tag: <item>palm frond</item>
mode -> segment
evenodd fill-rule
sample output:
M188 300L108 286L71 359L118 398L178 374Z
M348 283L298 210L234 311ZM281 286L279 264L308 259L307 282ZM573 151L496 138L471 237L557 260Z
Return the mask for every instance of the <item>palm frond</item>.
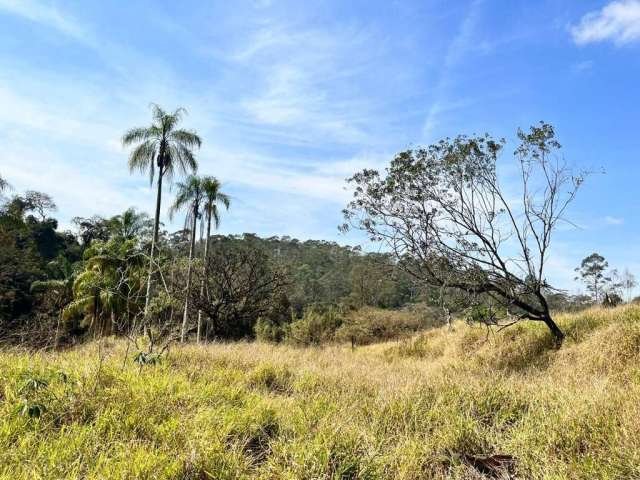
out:
M158 137L158 129L155 125L150 127L141 127L133 128L129 130L123 135L121 139L123 146L128 146L135 143L148 141L149 140Z
M192 151L185 147L179 144L171 143L168 149L168 156L169 160L168 164L173 172L178 169L182 174L186 175L197 172L198 164Z
M224 205L226 210L228 210L230 206L231 202L231 198L226 194L220 192L217 197L217 201L223 204Z
M158 104L154 103L150 103L150 107L152 111L152 118L156 121L158 125L162 125L162 121L167 115L166 111L163 110Z
M11 188L11 186L5 179L0 176L0 193Z
M30 291L33 293L40 293L52 290L56 291L60 291L66 288L67 282L64 280L39 280L35 281L31 284Z
M88 308L92 305L95 300L95 295L84 295L76 298L65 307L62 312L64 320L67 320L80 314L85 313Z
M183 114L187 114L186 109L182 107L178 107L172 114L165 114L161 122L163 128L163 132L167 135L176 128L175 127L182 119Z
M129 160L129 168L131 172L138 169L141 173L148 170L150 183L151 185L154 179L155 173L156 143L155 141L145 141L137 146L131 153Z
M217 205L213 204L209 210L208 214L210 219L213 220L213 224L215 229L218 229L220 224L220 220L219 211L217 207Z
M177 193L173 203L172 204L169 209L169 218L172 220L176 212L183 209L188 203L190 199L189 179L188 177L186 182L177 182L176 187Z
M202 140L194 131L181 129L179 130L174 130L169 133L168 138L171 141L188 149L201 148Z

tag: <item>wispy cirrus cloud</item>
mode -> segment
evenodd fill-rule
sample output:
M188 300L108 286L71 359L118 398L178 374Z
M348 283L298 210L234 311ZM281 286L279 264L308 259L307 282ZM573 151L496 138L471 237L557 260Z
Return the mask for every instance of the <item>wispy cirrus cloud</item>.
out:
M249 121L273 130L275 138L285 142L290 138L299 144L306 139L310 143L317 142L356 145L371 143L380 139L373 132L380 123L376 116L376 104L365 97L365 92L355 88L367 63L373 61L372 54L366 48L376 42L373 34L363 27L337 25L330 29L294 26L275 20L264 22L230 57L230 61L247 68L260 80L253 90L246 93L240 104Z
M12 14L53 29L65 35L72 37L77 40L88 41L88 32L72 17L67 13L62 11L51 2L44 2L36 0L0 0L0 12L4 12Z
M482 0L474 0L469 7L466 14L463 18L456 34L453 38L446 51L443 60L443 67L438 81L435 87L434 101L428 112L423 128L423 136L428 139L432 134L438 122L440 115L448 111L454 110L469 103L469 99L463 99L451 100L448 95L449 84L452 71L462 58L469 48L475 26L480 10L482 4Z
M607 225L614 225L612 226L620 225L624 224L624 219L620 217L610 216L606 216L605 215L604 220Z
M606 41L610 41L619 46L640 41L640 0L617 0L609 3L600 10L587 13L582 18L578 24L571 27L570 32L575 43L581 45Z

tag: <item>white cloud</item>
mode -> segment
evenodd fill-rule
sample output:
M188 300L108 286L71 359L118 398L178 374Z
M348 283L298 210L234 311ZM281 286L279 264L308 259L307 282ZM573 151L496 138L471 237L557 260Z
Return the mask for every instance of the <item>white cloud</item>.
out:
M73 19L59 10L51 3L46 4L42 2L34 0L0 0L0 9L12 14L17 15L31 21L53 28L61 33L79 40L87 40L86 31Z
M355 89L357 77L375 52L368 47L377 42L367 30L348 26L322 30L311 27L304 28L266 20L263 25L229 56L228 60L238 67L250 70L254 78L261 79L239 101L247 120L264 129L271 129L273 140L279 143L312 144L317 142L358 145L371 144L381 139L370 131L380 125L375 106L363 91Z
M621 225L624 223L624 219L619 217L609 216L605 216L604 221L609 225Z
M154 196L150 188L140 188L134 180L130 180L125 167L118 169L111 168L98 171L78 163L74 165L70 164L67 158L53 151L44 149L41 145L12 147L3 149L2 163L3 175L10 179L16 193L29 189L47 192L53 197L59 208L58 218L62 229L71 228L71 220L72 216L114 215L131 206L144 207L152 204Z
M605 5L601 10L588 13L582 17L579 23L570 29L574 42L579 45L583 45L596 42L611 41L617 45L629 44L635 41L640 41L640 0L618 0Z

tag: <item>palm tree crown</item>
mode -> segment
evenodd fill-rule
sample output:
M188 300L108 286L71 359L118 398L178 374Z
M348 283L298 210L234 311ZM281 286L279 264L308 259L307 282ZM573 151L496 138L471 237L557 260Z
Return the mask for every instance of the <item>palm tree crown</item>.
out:
M1 176L0 177L0 193L4 191L5 190L10 188L10 184Z
M220 191L221 185L219 181L214 177L207 176L202 179L202 187L204 194L204 203L203 211L208 221L212 220L215 228L217 229L220 223L220 219L218 205L220 202L228 211L230 204L230 197L226 194Z
M122 213L113 217L109 220L108 228L113 235L124 240L130 240L141 237L152 229L152 222L147 214L143 212L138 212L133 206Z
M169 217L172 219L176 212L182 210L186 209L187 211L185 222L187 226L195 223L201 216L201 205L204 198L203 179L195 175L189 175L184 182L177 182L177 193L175 199L169 210Z
M153 182L156 166L160 176L172 177L175 171L178 170L185 174L197 170L197 163L192 149L201 147L201 139L194 131L176 128L186 110L180 107L172 113L167 113L156 104L152 104L153 124L149 127L140 127L131 129L123 135L122 142L124 146L136 145L129 156L129 167L132 172L136 170L149 171L150 181Z

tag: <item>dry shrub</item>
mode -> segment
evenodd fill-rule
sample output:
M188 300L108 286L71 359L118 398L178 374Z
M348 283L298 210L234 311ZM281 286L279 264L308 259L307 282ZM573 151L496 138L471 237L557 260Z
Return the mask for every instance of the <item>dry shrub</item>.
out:
M337 330L335 338L339 341L346 342L351 342L357 345L364 345L412 336L415 332L443 324L440 318L434 310L426 307L419 307L401 310L387 310L370 307L366 307L349 313L341 327Z

